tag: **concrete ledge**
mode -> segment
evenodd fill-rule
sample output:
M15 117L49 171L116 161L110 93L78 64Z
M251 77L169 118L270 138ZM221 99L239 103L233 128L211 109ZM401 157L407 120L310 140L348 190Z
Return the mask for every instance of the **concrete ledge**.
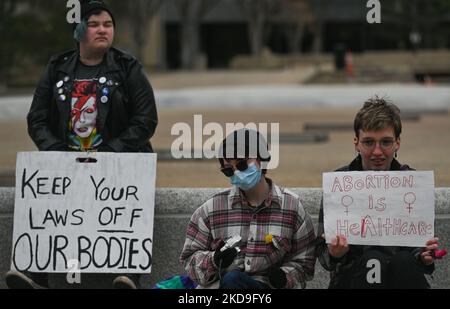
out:
M215 193L224 190L219 188L157 188L156 193L156 201L154 231L153 265L151 274L142 276L141 283L146 287L150 287L155 283L171 275L184 273L183 269L178 261L179 255L184 242L186 226L194 210ZM13 225L14 199L15 193L14 188L0 188L0 288L5 288L4 273L10 269L10 260ZM436 219L435 224L436 234L440 239L441 246L447 249L450 238L450 188L435 188L435 195ZM106 288L111 287L112 275L82 275L82 285L68 285L65 280L65 275L59 274L52 274L50 283L52 287L63 288ZM316 224L323 190L319 188L291 188L291 190L300 196L305 207L312 216ZM450 288L450 265L449 258L445 258L436 264L436 269L433 278L428 278L432 288ZM316 276L313 281L308 283L308 288L326 288L328 283L328 273L323 270L319 263L316 263Z

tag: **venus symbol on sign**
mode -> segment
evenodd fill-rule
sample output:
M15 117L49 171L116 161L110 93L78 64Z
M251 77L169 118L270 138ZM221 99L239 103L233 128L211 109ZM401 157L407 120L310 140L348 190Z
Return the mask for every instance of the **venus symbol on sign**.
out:
M348 208L348 207L353 204L353 198L351 196L347 195L346 195L341 198L341 203L345 208L346 209L345 212L348 216L349 211Z
M410 205L413 204L415 202L416 198L415 194L412 192L407 192L404 197L404 201L407 205L406 209L408 209L408 212L411 213L411 210L414 208Z

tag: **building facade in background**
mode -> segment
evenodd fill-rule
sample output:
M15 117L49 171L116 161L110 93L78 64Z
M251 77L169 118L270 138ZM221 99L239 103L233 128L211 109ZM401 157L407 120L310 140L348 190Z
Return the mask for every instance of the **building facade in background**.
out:
M151 23L151 37L147 42L145 57L147 66L170 69L191 68L227 68L234 57L241 55L256 55L264 49L279 55L319 53L333 53L338 45L356 52L379 50L445 49L450 48L450 34L449 30L450 16L450 1L440 0L404 0L382 1L381 24L368 24L366 18L368 11L365 0L240 0L204 0L207 6L187 9L181 6L182 0L166 0ZM259 33L252 22L256 17L263 20ZM254 48L255 37L260 40L261 47L259 51ZM265 8L258 8L251 1L268 4ZM192 6L202 0L189 0ZM185 59L190 55L194 58L190 63ZM241 4L248 1L247 8Z

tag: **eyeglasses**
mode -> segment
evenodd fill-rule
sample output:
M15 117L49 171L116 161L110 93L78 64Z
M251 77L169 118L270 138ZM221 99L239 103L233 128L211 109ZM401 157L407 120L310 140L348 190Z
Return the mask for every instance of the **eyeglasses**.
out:
M376 141L372 139L369 139L361 141L361 145L367 150L373 150L375 147L377 143L378 143L381 149L386 150L390 150L393 148L395 141L394 139L388 138L387 139L383 139L379 141Z
M248 162L247 164L248 159L240 159L242 160L238 160L236 164L236 169L240 171L244 171L247 170L248 166ZM225 165L225 166L221 168L221 172L226 176L228 177L232 177L234 174L234 170L232 166L230 165Z

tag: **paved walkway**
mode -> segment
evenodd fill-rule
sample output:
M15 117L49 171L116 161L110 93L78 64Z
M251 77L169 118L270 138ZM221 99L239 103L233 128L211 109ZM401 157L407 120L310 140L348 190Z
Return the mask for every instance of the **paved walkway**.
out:
M376 94L389 97L403 109L419 109L429 111L450 110L450 86L425 87L417 84L368 84L302 85L301 81L308 76L308 67L280 71L254 71L178 72L167 74L150 74L150 79L155 91L158 106L159 124L152 142L155 149L169 150L176 137L170 133L174 123L184 122L192 125L194 115L203 115L203 124L210 122L223 124L232 122L279 123L281 133L301 133L305 123L341 122L346 125L350 125L357 110L366 99ZM354 134L350 131L332 132L327 143L281 145L280 168L270 173L275 180L287 186L320 186L322 172L331 170L346 163L354 155L352 143ZM405 122L400 160L422 170L436 170L436 186L450 185L449 157L450 147L450 117L448 113L424 115L419 121ZM25 118L31 102L33 90L29 90L28 95L0 97L0 169L9 173L14 169L16 152L36 149L28 136ZM217 162L197 162L184 160L179 162L158 162L158 186L227 186L228 182L217 174ZM179 175L199 175L204 175L201 179L196 178L194 185L191 177L179 177Z
M155 95L159 109L170 108L248 108L252 107L291 108L330 108L359 107L368 98L374 95L385 96L391 99L401 108L439 109L450 108L450 87L444 86L427 87L414 84L399 85L387 84L365 85L312 85L308 86L293 84L269 84L271 85L243 86L224 86L187 88L183 89L159 90L155 87ZM0 97L0 121L24 119L29 108L32 98L31 94L27 96L16 96Z

